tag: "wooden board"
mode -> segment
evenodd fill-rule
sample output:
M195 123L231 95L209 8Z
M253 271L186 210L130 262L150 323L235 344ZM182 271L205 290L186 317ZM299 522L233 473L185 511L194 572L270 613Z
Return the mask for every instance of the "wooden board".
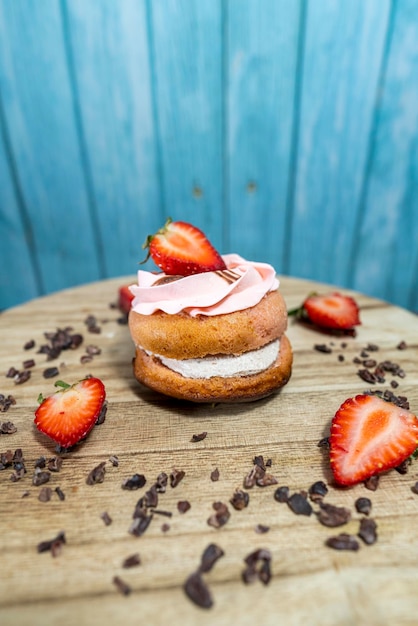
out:
M0 415L1 421L10 420L18 427L14 435L0 435L0 452L22 448L28 473L19 482L10 481L11 468L0 472L0 621L9 624L168 624L281 624L358 624L416 624L418 569L417 531L418 497L411 490L418 477L416 462L404 476L395 471L383 476L375 493L361 485L343 490L332 486L326 453L316 444L327 434L331 418L343 400L370 387L357 376L358 365L352 362L370 342L380 346L374 357L399 363L406 373L395 393L407 396L414 411L418 408L418 327L415 315L357 293L363 323L355 338L334 338L290 322L288 334L294 347L294 371L290 382L277 396L251 404L225 405L194 405L165 398L145 389L134 381L131 368L133 348L126 325L117 324L118 312L110 307L119 285L130 280L124 277L68 290L27 303L0 315L2 394L15 396L16 404ZM51 475L52 499L48 502L38 501L40 488L32 485L34 465L39 456L53 457L55 447L33 428L33 415L39 393L52 393L54 379L46 380L42 372L51 365L59 366L59 378L72 383L90 373L104 380L109 404L105 423L94 428L85 442L63 456L62 470ZM228 502L253 465L256 454L272 460L271 473L294 493L321 479L329 484L328 502L350 508L353 517L344 528L332 529L321 525L315 516L296 516L287 505L274 501L275 485L249 490L249 507L236 512ZM158 509L171 512L171 518L156 514L145 534L137 538L128 533L135 504L162 471L170 473L173 468L186 471L182 483L160 495ZM373 546L362 544L357 553L335 551L323 545L327 538L342 531L357 535L360 517L353 504L360 495L372 499L372 517L378 524L378 540ZM202 551L214 542L226 553L205 578L213 594L214 606L206 611L193 605L181 589L186 578L198 567ZM49 362L36 350L45 340L43 333L70 326L85 337L82 345ZM258 581L246 586L242 579L245 556L259 547L272 551L272 579L266 587ZM297 306L311 290L325 291L325 285L284 277L280 284L289 308ZM217 530L206 524L215 501L227 502L232 516L224 527ZM34 357L31 379L19 386L4 375L11 366L22 370L22 361ZM55 537L62 530L67 538L60 556L37 552L38 543ZM148 483L139 491L122 490L121 483L135 473L145 474ZM107 462L104 483L87 486L87 474L101 461ZM99 346L102 352L85 365L79 362L88 345ZM129 596L120 595L112 581L115 575L120 577L133 589ZM131 569L122 568L123 560L134 553L140 554L142 564ZM88 315L96 315L101 334L88 333L85 321ZM333 342L331 354L315 351L314 344ZM176 508L180 500L189 500L192 509L182 515ZM207 430L207 438L192 444L192 436ZM258 523L270 527L264 535L254 531ZM24 343L34 338L37 348L24 350ZM100 516L106 511L113 521L107 527ZM220 479L213 483L209 474L218 467ZM54 490L59 485L66 498L61 502ZM118 468L108 462L111 455L119 457ZM407 350L396 349L402 339L408 344ZM390 376L381 388L390 388Z

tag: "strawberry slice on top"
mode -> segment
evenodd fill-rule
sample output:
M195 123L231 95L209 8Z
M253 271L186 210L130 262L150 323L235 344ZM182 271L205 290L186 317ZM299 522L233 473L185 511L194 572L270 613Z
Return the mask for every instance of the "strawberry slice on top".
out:
M95 424L104 404L106 395L103 383L100 379L93 377L89 377L71 385L58 380L54 385L61 388L53 394L46 398L40 397L41 402L35 413L35 418L34 422L39 431L47 435L58 444L64 448L68 448L76 444L88 434Z
M303 318L303 316L307 317L312 323L318 326L330 329L335 329L348 330L361 323L359 316L359 308L355 300L352 297L336 292L320 295L311 295L306 298L300 310L296 310L296 314Z
M418 445L418 418L410 412L392 403L375 396L362 394L346 400L337 411L332 421L330 436L330 464L336 482L342 485L352 485L363 481L372 476L396 467L412 455Z
M148 255L144 262L151 256L156 265L166 274L185 276L206 272L226 269L225 263L220 255L200 229L186 222L168 219L166 223L156 234L148 236L142 248L148 248Z

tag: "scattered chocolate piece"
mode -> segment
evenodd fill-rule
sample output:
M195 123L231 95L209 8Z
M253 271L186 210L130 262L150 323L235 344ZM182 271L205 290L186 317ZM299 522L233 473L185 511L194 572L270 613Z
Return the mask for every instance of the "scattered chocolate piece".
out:
M65 499L65 495L61 488L58 485L55 489L55 493L56 492L59 499L59 500L64 501Z
M266 469L265 461L264 463L264 457L261 455L256 455L253 460L253 464L259 467L264 473Z
M192 439L191 437L191 442L199 442L205 439L207 435L207 432L203 432L199 434L193 434Z
M13 378L19 374L19 371L15 368L13 366L11 367L10 367L6 374L6 377L9 378Z
M4 394L0 394L0 412L7 412L10 407L11 406L16 404L16 400L15 400L14 396L10 395L6 396Z
M336 550L341 550L358 551L360 546L357 540L352 536L346 533L340 533L339 535L328 538L325 542L325 545L332 548Z
M365 497L359 497L355 502L355 507L357 511L358 512L365 515L369 515L371 511L372 505L372 503L370 499Z
M324 437L318 442L317 446L323 448L329 448L330 446L329 437Z
M364 486L369 490L372 491L376 491L379 485L380 476L379 475L375 475L370 477L364 482Z
M212 504L215 513L208 518L207 523L211 526L215 528L219 528L225 525L228 521L230 517L230 513L226 504L220 502L216 502Z
M93 356L100 355L101 353L101 349L97 346L93 345L89 344L91 345L86 346L86 354Z
M332 350L328 345L324 344L315 344L314 347L315 350L322 353L332 353Z
M168 476L165 472L161 472L157 477L155 484L156 491L159 493L165 493L168 482Z
M371 384L375 384L378 380L375 374L371 372L367 369L359 369L357 373L362 380Z
M418 482L417 482L411 487L411 491L416 494L418 494Z
M210 477L212 482L214 482L218 481L220 476L219 469L217 468L215 468L211 473Z
M111 525L112 521L112 519L106 510L100 516L106 526L107 526Z
M328 492L328 489L326 485L323 481L317 481L311 485L308 491L311 500L314 502L322 501L322 500Z
M22 496L20 497L24 498L29 496L30 494L31 493L27 490L25 490L22 494Z
M156 514L161 515L167 517L172 517L172 513L173 512L159 509L152 509L152 514Z
M210 571L213 567L219 558L220 558L224 555L224 551L220 547L213 543L210 543L204 551L201 557L201 563L198 571L201 573L205 573Z
M398 351L399 350L403 350L407 349L407 345L405 341L401 341L397 346Z
M284 503L288 501L290 491L288 486L281 486L276 489L274 493L274 499L278 502Z
M170 525L167 523L163 523L161 527L161 531L165 533L169 531L170 529Z
M26 350L33 349L31 348L35 347L35 341L32 339L31 339L24 344L23 349Z
M112 580L113 583L117 589L121 594L126 596L130 594L132 590L130 586L118 576L114 576Z
M320 509L317 514L318 519L320 523L328 527L337 527L346 524L351 518L351 514L350 510L344 507L338 507L334 505L323 502L319 502Z
M211 593L207 585L203 579L199 571L196 571L189 576L185 582L183 588L188 598L195 604L201 608L211 608L213 605L213 601Z
M50 480L51 474L49 471L43 471L35 467L35 471L33 476L32 483L35 486L40 486L46 483Z
M45 487L45 486L40 489L38 497L39 501L43 502L47 502L51 500L52 494L52 489L49 487Z
M19 372L14 376L14 380L15 384L22 384L30 379L31 375L31 371L29 370L24 370Z
M390 383L390 384L392 388L396 388L400 385L399 384L396 380L392 380Z
M62 545L66 543L65 533L62 530L54 539L41 542L38 544L37 549L38 553L41 553L49 551L51 552L52 556L56 557L60 553Z
M186 513L191 507L191 505L189 501L185 500L181 501L180 500L177 504L177 508L180 513Z
M96 334L100 334L101 332L101 328L98 324L98 322L97 318L93 315L89 315L84 321L87 327L88 332Z
M54 472L58 472L62 469L63 459L60 457L56 456L49 458L47 466L49 471Z
M104 481L106 470L105 468L106 462L104 461L91 470L86 479L86 483L89 485L93 485L98 483L102 483Z
M306 497L301 493L294 493L288 498L287 503L289 507L295 514L300 515L310 516L312 513L312 508Z
M236 489L230 501L231 505L233 506L235 510L242 510L248 506L249 502L249 494L241 489Z
M184 477L186 473L182 470L173 469L170 475L170 484L172 488L174 488L178 486L178 485Z
M126 569L137 566L141 564L141 560L139 555L140 554L136 553L124 559L123 564L122 562L122 567Z
M35 360L33 359L28 359L23 362L23 364L22 364L24 369L28 369L34 367L35 365Z
M360 526L359 530L358 535L367 545L371 545L377 541L377 526L376 522L372 519L368 518L362 518L360 522Z
M43 373L44 378L48 379L51 378L58 376L59 376L59 371L57 367L51 367L44 370Z
M338 356L338 361L340 362L344 362L345 360L345 359L344 355L340 354Z
M91 362L93 359L94 358L90 355L84 354L80 357L80 363L83 364Z
M16 427L11 421L7 421L7 422L0 423L0 434L9 434L7 435L13 434L17 432L17 428Z
M122 485L122 489L131 490L136 490L143 487L146 483L146 478L144 475L140 474L134 474L129 478L123 481Z
M411 465L411 458L406 458L401 464L396 467L395 468L395 469L399 474L404 475L408 473L410 465Z
M249 489L255 486L258 480L260 480L264 477L265 473L265 468L264 468L257 464L256 463L244 479L243 485L245 489Z
M129 533L137 537L141 536L147 529L153 517L153 514L148 514L144 508L140 516L136 510L136 515L129 529Z
M270 529L270 527L262 524L257 524L255 528L255 532L259 534L263 534L267 533Z
M35 462L35 468L44 469L46 468L46 459L44 456L40 456Z
M242 573L242 577L245 584L249 584L258 579L264 584L267 585L271 578L271 571L270 567L271 559L271 554L269 550L261 548L249 554L244 560L246 567Z
M113 465L111 466L118 467L119 465L119 460L117 456L115 455L113 455L109 457L109 462Z
M135 511L143 509L152 508L157 507L158 503L158 494L155 483L138 501L136 507ZM134 515L135 517L135 512Z
M102 406L99 414L96 420L95 425L97 426L103 424L106 418L108 405L107 400L105 400Z
M370 343L365 347L366 351L371 352L375 352L379 350L379 346L375 345L377 344L372 344Z
M264 475L256 479L256 485L260 487L264 487L274 485L278 483L277 479L271 474L265 473Z

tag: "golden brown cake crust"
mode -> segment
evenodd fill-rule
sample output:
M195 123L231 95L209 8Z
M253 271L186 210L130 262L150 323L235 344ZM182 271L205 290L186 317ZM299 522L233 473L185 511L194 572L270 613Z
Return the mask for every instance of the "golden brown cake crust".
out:
M159 311L151 315L144 315L131 311L129 317L130 332L135 345L155 354L181 360L221 354L236 355L258 348L282 336L287 326L287 317L286 306L280 291L275 291L267 293L258 304L245 310L217 316L202 316L193 317L183 312L173 316Z
M280 340L280 350L276 362L266 370L258 374L248 376L220 377L214 377L207 379L194 379L186 378L163 365L157 358L146 354L143 350L137 349L135 358L133 362L135 376L138 381L156 391L175 398L197 402L231 402L250 401L262 398L269 395L286 384L290 377L292 365L292 353L291 344L284 334Z

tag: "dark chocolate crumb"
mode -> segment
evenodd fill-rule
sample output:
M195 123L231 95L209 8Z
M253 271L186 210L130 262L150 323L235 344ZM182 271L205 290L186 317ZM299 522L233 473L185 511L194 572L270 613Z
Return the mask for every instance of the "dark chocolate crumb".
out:
M14 376L14 380L15 384L22 384L30 379L31 375L31 371L29 370L24 370L20 372L19 372Z
M318 442L317 446L323 448L329 448L330 446L329 437L324 437Z
M89 485L93 485L99 483L103 483L105 476L106 470L105 466L106 462L104 461L91 470L86 479L86 483Z
M322 502L319 503L320 509L317 515L318 519L323 526L332 527L337 527L346 524L351 518L351 514L350 510L344 507L338 507L328 503Z
M35 360L33 359L28 359L23 362L23 364L22 364L24 369L28 369L34 367L35 365Z
M365 515L369 515L371 511L372 505L372 503L370 499L365 497L359 497L355 502L355 507L357 511L358 512Z
M196 571L189 576L185 582L183 588L188 598L195 604L201 608L210 609L213 605L213 600L212 595L207 585L203 579L199 571Z
M346 533L340 533L339 535L328 538L325 542L325 545L334 549L338 550L359 551L360 546L356 538Z
M122 489L131 490L136 490L143 487L146 483L146 478L144 475L140 474L134 474L129 478L123 481L122 485Z
M62 457L54 456L49 459L48 462L47 466L49 471L54 472L58 472L60 471L62 467L63 461Z
M260 487L264 487L274 485L278 483L277 479L271 474L265 473L264 475L256 479L256 485Z
M58 376L59 376L59 371L57 367L51 367L44 370L43 373L44 378L48 379L51 378Z
M402 475L406 475L408 473L410 465L411 465L411 458L406 458L401 464L396 467L395 468L395 469L398 473Z
M181 501L180 500L177 504L177 508L180 514L181 513L186 513L191 507L191 505L189 501L185 500Z
M317 481L311 485L308 491L310 498L313 502L321 501L325 496L328 492L328 489L326 485L323 481Z
M306 497L301 493L294 493L288 498L287 503L289 507L295 514L300 515L310 516L312 512L312 508Z
M106 418L107 411L108 405L107 401L105 399L102 406L99 414L96 420L95 425L97 426L103 424Z
M214 482L218 481L220 476L219 469L217 468L215 468L211 473L210 477L212 482Z
M397 346L398 351L399 350L403 350L407 349L407 345L405 341L401 341Z
M9 378L13 378L19 374L19 371L15 368L13 366L11 367L10 367L6 374L6 377Z
M276 489L274 493L274 499L278 502L284 503L288 501L289 495L289 491L290 491L288 486L281 486Z
M24 344L23 349L26 350L33 349L31 348L35 347L35 342L32 338L31 340L29 340Z
M170 525L167 523L163 523L161 527L161 531L165 533L169 531L170 529Z
M170 476L170 484L172 488L174 488L178 486L178 485L184 477L186 473L182 470L178 470L174 468L171 473Z
M270 527L262 524L257 524L255 527L255 532L259 534L264 534L270 531Z
M65 499L65 494L59 486L58 485L55 489L56 492L59 499L59 500L64 501Z
M137 552L124 559L123 564L122 562L122 567L126 569L130 568L135 567L141 564L141 561L140 556Z
M86 354L90 356L94 356L102 354L101 353L101 349L97 346L93 345L89 344L91 345L86 346Z
M65 533L62 530L54 539L41 542L38 544L37 549L38 553L41 553L50 551L53 557L57 556L60 552L60 547L66 543Z
M358 535L367 545L371 545L377 541L377 526L376 522L372 519L368 518L362 518L360 522L360 526L359 530Z
M148 527L153 517L152 514L148 515L144 509L142 515L137 515L134 519L129 530L130 534L138 537L144 534Z
M416 494L418 494L418 482L417 482L411 487L411 491Z
M119 465L119 460L117 456L115 455L113 455L109 457L109 462L113 465L111 466L118 467Z
M100 516L106 526L107 526L111 525L112 521L112 519L107 511L104 511Z
M172 517L172 512L170 511L158 509L153 509L151 510L152 514L154 514L161 515L167 517Z
M0 434L10 435L16 433L17 429L15 425L11 421L8 421L0 423Z
M126 596L130 594L132 590L130 586L118 576L114 576L112 580L113 583L117 589L121 594Z
M51 500L52 494L52 489L49 487L44 486L41 489L38 496L39 501L43 502L47 502Z
M209 525L215 528L219 528L225 525L228 521L230 517L230 513L228 509L227 505L221 502L216 502L212 504L215 513L210 516L207 521L208 525Z
M0 412L4 412L8 411L11 406L16 404L16 400L13 395L11 395L5 396L4 394L0 394Z
M364 482L364 486L369 490L372 491L376 491L379 485L380 476L379 475L375 475L370 477Z
M328 345L324 344L315 344L314 347L315 350L322 353L332 353L332 350Z
M266 585L270 582L271 576L271 571L270 566L272 557L270 551L266 549L260 548L248 555L244 560L246 567L242 573L242 577L245 584L249 584L258 579L264 584Z
M338 356L338 361L341 362L345 361L345 359L344 355L340 354Z
M198 571L202 573L209 572L213 567L219 558L220 558L224 555L224 551L220 547L213 543L210 543L204 551L201 557L201 563Z
M33 477L32 482L34 486L40 486L46 483L50 480L51 474L49 471L45 471L39 470L36 467Z
M249 494L241 489L236 489L230 501L231 505L237 510L242 510L248 506L249 502Z
M205 431L199 434L193 434L192 439L191 437L191 442L196 443L194 442L199 442L205 439L207 435L207 432Z

